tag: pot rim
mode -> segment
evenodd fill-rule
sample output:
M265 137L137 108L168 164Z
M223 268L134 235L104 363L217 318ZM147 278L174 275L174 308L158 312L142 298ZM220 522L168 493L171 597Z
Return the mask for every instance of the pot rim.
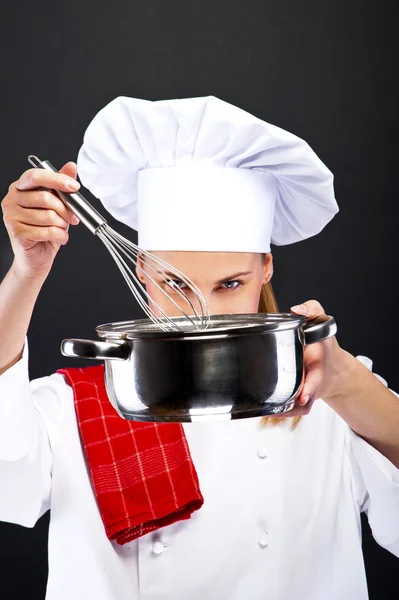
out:
M99 338L117 340L160 339L205 339L266 332L270 331L277 332L298 329L307 321L307 317L290 313L244 313L246 314L220 315L211 315L208 329L164 332L160 329L147 318L128 321L106 323L95 327ZM182 326L189 321L184 317L171 317L178 325Z

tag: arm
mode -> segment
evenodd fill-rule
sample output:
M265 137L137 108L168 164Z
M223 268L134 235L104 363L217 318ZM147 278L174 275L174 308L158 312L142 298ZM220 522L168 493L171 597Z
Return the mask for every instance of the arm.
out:
M354 431L399 468L399 399L388 389L364 366L353 356L341 348L334 337L323 342L305 347L305 382L296 407L286 415L294 416L307 414L316 398L321 398L343 418L350 427ZM300 306L292 307L293 312L306 315L311 319L325 313L319 302L309 301Z
M18 182L12 184L2 203L5 224L9 234L15 257L12 267L0 286L0 375L20 359L26 334L37 297L53 263L60 246L68 242L68 224L77 224L78 220L53 193L37 189L43 186L58 188L64 191L71 191L74 180L76 190L79 185L75 180L64 174L56 174L32 169L25 172ZM62 171L76 176L76 166L68 163Z
M43 186L65 188L68 176L29 170L12 186L2 204L5 223L14 252L13 265L0 286L0 489L5 493L0 493L0 519L31 527L49 506L52 456L45 423L35 405L48 391L37 386L33 394L29 381L25 337L36 300L61 244L66 244L68 237L68 224L77 222L54 194L36 188ZM72 164L64 168L72 174L77 170Z
M26 277L23 273L19 273L17 265L14 263L0 286L0 376L12 366L18 362L21 357L26 335L34 306L43 282L42 278Z
M339 348L336 354L336 367L339 371L339 381L330 396L323 397L324 401L340 415L354 431L391 461L399 469L399 398L380 382L369 370L350 354Z

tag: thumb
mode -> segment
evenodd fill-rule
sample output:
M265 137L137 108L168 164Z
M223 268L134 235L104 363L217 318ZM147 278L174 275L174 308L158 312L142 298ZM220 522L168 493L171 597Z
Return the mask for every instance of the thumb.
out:
M77 164L71 161L67 163L58 171L63 174L67 175L75 179L77 178Z

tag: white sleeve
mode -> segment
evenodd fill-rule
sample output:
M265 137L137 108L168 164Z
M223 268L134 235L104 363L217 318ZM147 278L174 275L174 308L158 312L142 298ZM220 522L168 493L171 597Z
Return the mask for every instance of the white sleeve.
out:
M35 406L34 395L28 373L28 351L26 342L22 359L0 376L0 520L18 524L32 528L41 515L48 510L50 502L52 457L49 441L44 421Z
M380 545L399 557L399 469L377 450L348 427L347 444L347 452L351 463L357 491L357 497L361 510L367 514L373 536ZM366 357L358 356L357 358L371 371L372 367L372 361ZM386 386L387 384L384 379L376 375Z

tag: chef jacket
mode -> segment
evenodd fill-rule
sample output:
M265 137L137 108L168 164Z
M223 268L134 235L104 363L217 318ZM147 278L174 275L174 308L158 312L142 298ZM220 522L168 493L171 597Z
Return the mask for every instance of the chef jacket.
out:
M368 597L361 543L361 510L366 512L375 538L379 544L399 557L399 470L385 457L360 437L322 400L316 401L310 413L291 431L290 422L276 427L264 426L258 417L228 422L186 423L184 429L205 500L203 507L188 520L177 522L122 546L107 538L92 489L78 430L72 390L58 373L29 382L26 346L22 359L0 377L0 519L32 528L43 513L51 508L48 545L49 569L46 600L55 600L217 600L364 600Z

